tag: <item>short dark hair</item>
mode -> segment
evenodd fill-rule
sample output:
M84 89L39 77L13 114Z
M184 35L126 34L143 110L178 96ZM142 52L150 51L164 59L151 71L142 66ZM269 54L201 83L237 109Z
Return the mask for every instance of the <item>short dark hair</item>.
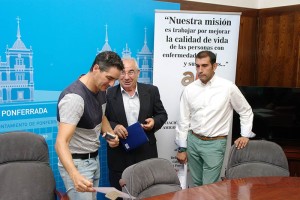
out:
M119 55L116 53L112 51L106 51L99 53L95 58L95 59L90 69L90 71L94 71L93 70L94 65L98 64L99 66L100 71L106 71L110 68L112 67L116 67L117 69L121 71L124 70L124 66L122 61Z
M208 51L203 51L199 52L196 56L196 58L200 59L203 58L208 57L210 58L210 62L213 66L214 63L216 63L216 54L212 53L214 52Z

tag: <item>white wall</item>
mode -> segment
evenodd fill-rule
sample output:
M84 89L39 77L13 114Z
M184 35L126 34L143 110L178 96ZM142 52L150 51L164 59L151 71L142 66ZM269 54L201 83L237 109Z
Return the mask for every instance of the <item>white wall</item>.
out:
M286 0L282 1L274 0L258 0L258 8L262 8L279 7L284 6L295 5L300 4L300 0Z
M246 0L248 1L242 0L225 0L227 1L221 0L184 0L187 1L191 1L196 2L207 3L232 6L242 7L259 9L264 8L278 7L292 5L300 4L300 0L286 0L282 1L276 0Z

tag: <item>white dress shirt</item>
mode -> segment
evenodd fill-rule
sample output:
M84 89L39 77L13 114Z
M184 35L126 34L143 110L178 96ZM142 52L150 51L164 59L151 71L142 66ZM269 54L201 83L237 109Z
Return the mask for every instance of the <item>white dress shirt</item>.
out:
M233 117L233 109L240 115L241 135L245 137L253 137L256 135L252 132L253 114L252 109L236 85L229 81L215 75L207 84L203 84L199 79L190 84L184 89L180 102L180 115L176 127L176 142L179 147L187 147L187 139L188 131L190 130L200 135L209 137L222 136L227 136L231 128L231 124Z
M131 97L121 86L121 90L124 106L125 112L128 124L128 126L129 126L137 122L138 120L139 113L140 109L140 102L138 94L137 85L135 91L135 92Z

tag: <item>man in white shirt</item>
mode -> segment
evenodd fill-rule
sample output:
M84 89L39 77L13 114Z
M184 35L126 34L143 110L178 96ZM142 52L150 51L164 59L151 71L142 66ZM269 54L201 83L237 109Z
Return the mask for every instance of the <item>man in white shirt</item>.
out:
M230 127L233 116L233 109L240 115L241 135L234 143L238 149L244 148L247 144L250 138L256 135L252 132L253 114L252 109L244 97L235 84L214 74L217 67L216 59L216 55L209 51L201 51L196 56L196 67L198 79L185 88L180 101L180 116L176 128L176 142L179 147L178 149L177 158L181 164L188 163L193 182L195 186L212 183L218 181L223 163L226 148L227 136L231 127Z

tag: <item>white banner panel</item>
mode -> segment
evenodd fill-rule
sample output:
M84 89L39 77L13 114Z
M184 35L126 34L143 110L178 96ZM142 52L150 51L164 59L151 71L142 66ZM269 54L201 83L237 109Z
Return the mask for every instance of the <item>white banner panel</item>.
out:
M196 79L195 56L198 52L205 50L209 50L217 54L217 59L218 67L216 71L217 75L235 82L236 63L240 20L240 13L208 12L174 11L162 11L156 10L155 18L154 53L153 74L153 84L159 87L162 101L168 114L168 120L161 130L156 133L159 157L165 158L170 160L178 172L179 176L185 171L183 166L178 163L176 159L177 147L174 142L175 138L175 128L179 113L179 106L180 96L184 87ZM182 186L186 187L184 180L180 177ZM230 136L227 143L231 144Z

